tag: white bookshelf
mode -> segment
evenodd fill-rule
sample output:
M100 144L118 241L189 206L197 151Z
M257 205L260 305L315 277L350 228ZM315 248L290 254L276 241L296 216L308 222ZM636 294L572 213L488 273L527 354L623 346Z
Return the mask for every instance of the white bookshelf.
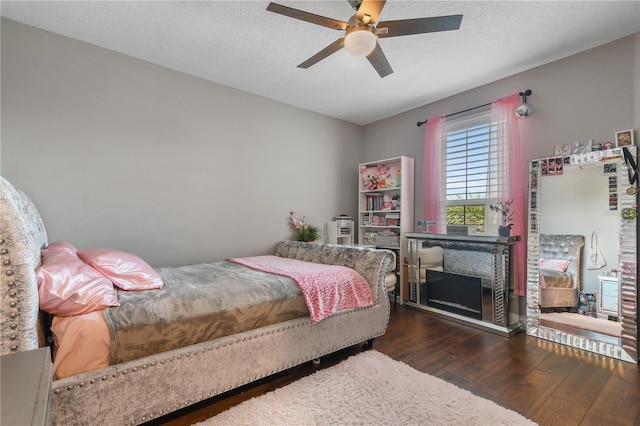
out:
M384 166L387 170L383 178L364 180L361 171L359 178L359 211L356 219L358 232L358 244L374 244L379 248L392 249L396 254L396 271L399 278L400 288L399 300L403 303L408 297L404 290L406 278L402 266L408 255L408 249L406 233L413 232L414 220L414 158L402 156L359 164L359 172L363 167L371 171L376 170L384 172L384 168L379 170L379 166Z

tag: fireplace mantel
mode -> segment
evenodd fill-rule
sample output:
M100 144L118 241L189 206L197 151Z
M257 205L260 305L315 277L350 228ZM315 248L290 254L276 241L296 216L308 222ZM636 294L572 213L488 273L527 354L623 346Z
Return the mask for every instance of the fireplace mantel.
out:
M504 237L492 236L468 236L422 233L406 233L409 247L408 274L411 299L405 302L409 306L416 307L461 323L509 337L523 330L519 315L519 298L513 294L513 285L510 272L511 246L520 240L519 236ZM458 277L474 278L481 283L478 287L482 301L482 319L478 319L434 307L441 304L430 303L424 295L431 294L429 286L429 271L427 270L425 282L420 282L420 270L418 249L441 246L444 252L443 268L445 276L449 273L452 288ZM439 285L446 285L447 279L443 279L439 274ZM449 304L458 305L458 301L452 299ZM453 311L460 312L460 308Z

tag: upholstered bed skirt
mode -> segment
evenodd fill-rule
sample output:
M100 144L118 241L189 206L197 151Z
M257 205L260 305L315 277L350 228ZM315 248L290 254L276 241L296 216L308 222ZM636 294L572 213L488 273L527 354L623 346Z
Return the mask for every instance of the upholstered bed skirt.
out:
M543 308L555 308L564 307L568 308L575 307L577 303L577 290L574 288L548 288L546 289L540 289L540 306Z
M347 347L358 344L383 334L387 326L389 305L387 301L370 308L361 308L336 314L314 325L308 319L296 319L200 344L60 380L54 381L51 399L51 422L58 425L81 424L94 425L137 424L153 419L259 379Z

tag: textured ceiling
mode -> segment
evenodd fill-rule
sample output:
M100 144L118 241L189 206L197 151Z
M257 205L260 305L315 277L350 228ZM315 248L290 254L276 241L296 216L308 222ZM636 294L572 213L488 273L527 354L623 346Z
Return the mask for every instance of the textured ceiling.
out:
M464 14L460 30L454 31L380 39L380 44L395 73L381 79L365 58L354 58L341 50L308 69L298 69L297 65L342 36L342 32L268 12L266 1L43 1L1 1L1 13L4 17L119 52L228 86L358 124L367 124L635 33L640 31L640 1L416 1L388 0L382 12L380 21L458 14ZM355 13L345 0L337 1L282 1L277 3L344 21Z

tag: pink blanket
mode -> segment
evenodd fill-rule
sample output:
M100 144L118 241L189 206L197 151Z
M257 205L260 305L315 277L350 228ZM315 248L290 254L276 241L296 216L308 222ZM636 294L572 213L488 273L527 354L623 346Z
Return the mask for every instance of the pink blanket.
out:
M370 306L372 302L372 291L367 281L356 271L347 267L312 263L276 256L268 255L264 256L226 259L229 261L243 265L256 270L289 277L296 281L302 292L309 311L312 323L316 323L338 311L351 308Z

